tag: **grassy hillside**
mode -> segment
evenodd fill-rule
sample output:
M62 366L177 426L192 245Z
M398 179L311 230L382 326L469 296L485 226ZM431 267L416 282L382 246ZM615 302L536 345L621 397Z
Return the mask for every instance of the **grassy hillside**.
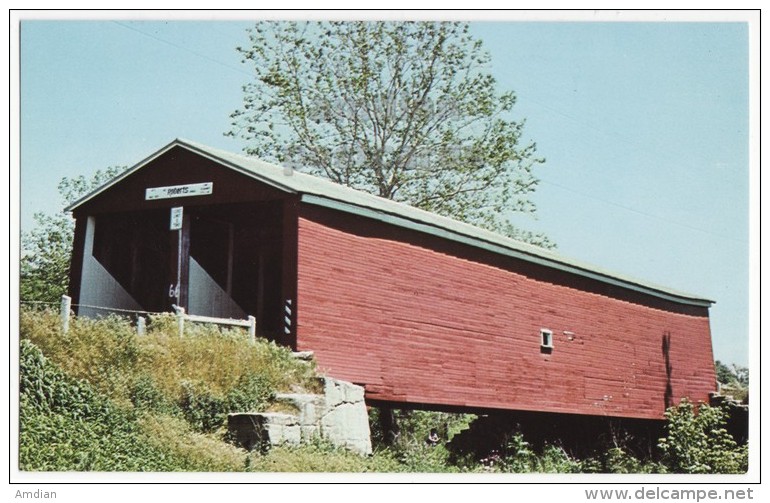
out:
M263 341L252 345L239 330L221 330L208 326L190 327L183 340L175 332L175 324L170 316L153 319L145 336L140 337L126 320L113 317L100 320L73 319L68 334L61 334L58 317L54 312L22 310L20 318L21 354L20 468L24 470L183 471L230 471L247 469L249 454L225 441L225 421L227 412L266 409L276 391L313 390L317 385L313 366L293 360L287 350Z
M172 315L152 318L145 336L138 336L128 320L115 317L93 320L85 318L72 319L68 334L61 333L57 312L22 309L20 315L20 469L24 471L193 471L197 472L250 471L307 472L528 472L573 473L602 471L628 473L696 470L702 473L745 471L746 453L719 432L723 419L717 409L709 409L699 425L690 404L670 410L670 436L662 443L664 462L634 459L618 445L608 446L591 459L575 459L557 445L547 445L536 451L519 435L515 435L493 455L484 460L454 458L443 445L427 446L424 439L432 428L440 428L445 439L465 427L474 416L414 411L399 412L401 433L395 445L383 445L376 421L372 421L375 454L365 458L321 442L296 448L276 447L267 453L247 452L227 441L226 418L229 412L271 410L276 392L320 392L315 366L292 358L290 351L261 339L252 344L243 330L187 325L184 339L178 336Z

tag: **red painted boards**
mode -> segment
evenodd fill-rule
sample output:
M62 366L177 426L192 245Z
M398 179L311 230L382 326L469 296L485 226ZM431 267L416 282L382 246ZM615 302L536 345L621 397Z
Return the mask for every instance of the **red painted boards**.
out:
M297 282L297 349L314 351L320 368L331 375L365 385L368 398L406 403L571 413L660 419L666 406L686 396L695 401L708 399L708 394L716 388L707 308L683 305L529 263L369 219L304 204L299 212ZM553 349L542 348L541 329L552 332Z

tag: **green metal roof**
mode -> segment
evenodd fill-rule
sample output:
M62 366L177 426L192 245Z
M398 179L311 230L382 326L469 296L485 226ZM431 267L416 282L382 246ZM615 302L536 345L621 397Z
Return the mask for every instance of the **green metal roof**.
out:
M229 152L186 140L179 138L101 187L72 204L64 211L71 211L138 170L174 147L182 147L283 191L299 195L304 203L321 206L381 221L476 247L496 253L557 269L679 303L709 307L714 301L606 271L591 265L572 260L542 248L509 238L481 228L334 183L324 179L293 170L290 176L286 174L284 168L255 158Z

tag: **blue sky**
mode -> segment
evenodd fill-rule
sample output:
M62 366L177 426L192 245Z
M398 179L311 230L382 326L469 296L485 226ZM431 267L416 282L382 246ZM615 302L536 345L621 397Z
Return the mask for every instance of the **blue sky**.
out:
M539 220L515 219L523 227L545 232L557 243L559 253L622 274L717 300L711 312L715 358L744 365L748 363L749 140L749 31L746 22L655 23L474 22L472 32L492 54L492 71L501 90L514 90L519 98L513 116L526 119L525 137L535 142L546 162L538 174L542 182L535 197ZM249 70L240 61L235 46L247 44L248 21L226 22L190 21L163 22L22 20L20 35L20 218L22 231L31 228L34 211L53 213L62 209L55 186L62 177L88 174L111 165L133 165L177 136L237 152L245 145L222 134L230 128L228 115L242 103L241 86L250 80Z

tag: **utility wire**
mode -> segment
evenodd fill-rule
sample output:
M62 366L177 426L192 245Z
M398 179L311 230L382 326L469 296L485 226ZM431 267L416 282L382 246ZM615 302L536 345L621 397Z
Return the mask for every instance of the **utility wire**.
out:
M747 245L747 240L722 235L694 226L630 207L586 193L546 179L540 178L542 182L572 193L576 195L590 199L634 213L647 217L723 239ZM539 100L528 97L527 99L538 106L548 110L576 123L608 137L614 137L634 148L650 153L643 145L615 132L608 132L587 121L576 118L549 105ZM152 39L229 69L248 76L253 76L250 72L192 50L184 46L159 37L124 22L118 21L112 21L118 25ZM667 158L678 163L682 162L666 151ZM693 175L687 175L691 180ZM660 155L660 151L656 155Z
M608 205L612 206L647 217L665 222L669 224L675 225L723 239L743 244L747 244L746 240L727 236L719 234L694 226L681 222L673 220L651 213L646 212L627 206L583 192L575 190L563 185L541 178L540 181L546 184L557 187L561 189L575 194L588 199L592 199Z
M253 74L240 68L190 49L189 48L171 41L164 39L121 21L113 21L113 23L152 39L196 56L203 59L247 76L253 77Z
M696 181L696 177L693 173L697 171L690 161L683 161L667 150L661 150L654 153L649 150L645 144L633 140L614 131L609 132L587 121L574 117L551 106L539 100L528 97L528 101L563 117L577 124L582 127L590 129L608 138L614 138L633 148L657 159L663 157L674 163L686 166L688 169L682 173L691 182ZM598 197L586 192L580 191L540 177L541 182L551 185L580 196L591 199L641 215L723 239L747 245L748 240L727 236L651 213L646 212L609 200Z

